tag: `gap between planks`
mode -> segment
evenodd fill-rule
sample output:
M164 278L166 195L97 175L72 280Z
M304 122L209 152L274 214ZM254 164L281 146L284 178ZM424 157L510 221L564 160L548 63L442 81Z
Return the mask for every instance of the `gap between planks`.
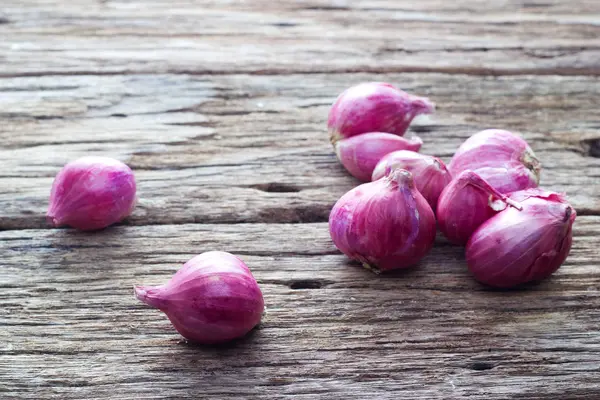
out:
M6 74L0 73L0 79L57 76L118 76L141 75L164 75L217 76L240 75L273 76L300 75L339 74L351 74L364 73L381 74L404 73L425 73L451 75L493 76L524 76L528 75L541 76L600 76L600 68L579 68L573 67L551 68L521 68L517 69L493 68L473 68L451 67L444 68L422 67L402 67L394 68L361 67L353 68L303 69L272 69L208 70L168 69L159 71L135 70L107 71L80 70L72 71L25 72L17 74L12 73Z

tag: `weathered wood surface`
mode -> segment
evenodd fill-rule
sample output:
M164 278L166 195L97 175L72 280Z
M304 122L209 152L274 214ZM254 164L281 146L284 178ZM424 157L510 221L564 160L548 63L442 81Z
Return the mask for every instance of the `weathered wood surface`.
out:
M494 78L432 74L353 74L325 75L249 76L241 75L206 77L167 75L144 75L109 77L71 77L67 83L52 77L0 80L0 113L6 122L0 128L0 138L6 143L0 151L0 158L5 167L0 172L0 183L5 189L0 195L0 228L39 228L45 226L44 212L47 205L48 189L57 170L68 161L91 152L118 157L133 167L139 180L140 206L130 220L132 224L211 222L324 222L334 201L356 183L337 163L324 128L329 106L342 89L352 83L375 79L399 82L407 89L428 95L438 104L438 113L412 127L425 141L423 152L436 154L447 161L463 140L474 132L487 127L506 127L523 132L544 164L542 183L550 188L567 192L580 213L600 213L597 183L600 176L600 161L590 155L590 144L600 139L600 111L597 101L600 96L600 81L595 77L510 77Z
M600 43L598 20L600 5L596 0L493 1L461 0L450 3L444 0L414 1L408 0L362 1L294 1L280 6L266 0L223 1L171 0L150 1L72 0L65 7L60 0L41 1L3 0L4 22L0 29L6 51L0 75L9 76L46 75L50 72L65 75L94 73L117 74L168 72L211 74L242 72L263 74L365 71L416 71L465 72L478 74L527 73L600 75Z
M600 3L594 0L494 1L300 1L296 2L159 0L112 1L7 0L0 5L0 381L1 399L279 398L536 399L600 399L600 255L600 79ZM417 121L411 130L425 139L423 150L448 160L464 138L488 126L522 131L544 164L542 185L566 192L578 211L573 249L569 259L553 278L520 291L491 291L471 280L461 250L439 238L433 251L415 270L379 277L348 262L329 242L326 220L334 200L357 183L337 164L324 128L329 105L343 88L365 80L391 81L408 90L430 97L439 106L436 115ZM229 250L245 258L264 291L269 314L250 337L226 347L206 348L183 344L164 316L139 304L132 296L133 283L162 283L189 257L211 249ZM124 225L93 234L47 228L43 219L52 178L65 162L89 153L114 156L134 167L139 184L140 206Z
M600 278L596 271L594 246L600 233L600 217L581 217L572 256L554 278L521 292L497 292L485 290L468 276L459 247L439 245L416 270L381 278L357 266L350 266L331 244L325 224L165 225L115 228L96 234L82 234L61 230L10 230L0 234L4 273L10 276L2 285L2 311L9 330L2 333L4 385L8 391L30 399L37 393L75 398L185 398L210 394L223 397L363 398L367 397L454 398L470 395L504 398L539 398L571 392L577 398L600 394L597 377L600 347L597 330ZM133 282L163 283L191 255L214 248L235 251L250 264L264 292L269 311L256 333L234 345L216 350L183 344L162 315L137 304L130 289Z

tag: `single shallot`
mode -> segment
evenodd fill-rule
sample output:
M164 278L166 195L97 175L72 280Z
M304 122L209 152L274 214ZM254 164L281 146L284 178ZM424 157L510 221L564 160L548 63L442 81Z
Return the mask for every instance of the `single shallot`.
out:
M532 281L538 281L549 276L557 270L568 256L572 242L572 226L576 217L576 212L561 194L535 189L530 189L510 194L511 199L520 203L523 209L519 210L509 207L492 217L477 229L468 242L466 249L466 259L470 270L478 281L491 286L502 288L508 288Z
M131 214L135 206L136 200L136 184L133 172L128 166L117 160L106 157L84 157L66 164L56 177L53 183L47 215L48 222L57 227L67 225L83 231L101 229L120 221Z
M188 340L204 344L211 344L225 342L244 336L260 322L264 309L264 303L261 291L251 272L241 259L229 253L218 251L212 251L198 255L187 262L166 284L158 286L135 286L135 294L137 298L148 305L164 312L178 332Z
M374 132L372 133L366 133L337 141L335 144L336 153L341 163L353 176L362 181L366 182L370 181L374 169L379 161L387 154L396 150L406 150L410 153L418 151L423 143L419 137L415 136L409 139L388 133Z
M450 173L455 177L466 170L471 170L483 178L493 187L501 193L508 193L529 188L537 187L539 183L541 166L537 158L525 140L519 136L508 131L496 129L490 129L474 134L461 145L453 157L449 165Z
M370 132L384 132L402 136L416 115L433 113L435 105L427 99L409 94L387 83L377 82L360 83L345 90L335 101L329 113L328 126L331 142L335 144L339 140Z
M436 233L435 216L428 203L415 187L410 172L400 169L389 169L388 175L379 180L361 185L351 190L339 199L332 209L329 219L330 235L336 247L350 258L362 262L364 266L370 269L383 271L410 267L423 258L432 247Z
M415 182L415 186L428 202L433 210L436 211L438 199L443 190L450 182L452 178L445 165L441 160L435 157L418 153L411 151L400 150L388 154L382 158L373 171L372 176L372 180L377 180L384 176L387 168L400 168L409 171L413 176Z
M438 225L442 233L454 244L465 245L474 231L482 224L498 212L509 206L521 209L520 205L499 192L475 172L466 170L452 180L445 188L439 198L436 213Z

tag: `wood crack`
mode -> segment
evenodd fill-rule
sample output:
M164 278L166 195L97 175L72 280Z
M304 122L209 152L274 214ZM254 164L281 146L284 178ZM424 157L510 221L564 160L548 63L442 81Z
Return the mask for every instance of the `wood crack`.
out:
M493 76L522 76L527 75L550 76L600 76L600 67L549 67L515 68L451 67L402 66L394 67L358 66L356 67L343 67L339 68L333 67L305 68L291 69L291 68L220 70L169 69L161 71L133 70L106 71L98 70L75 70L71 71L51 70L43 72L0 73L0 79L32 77L65 76L122 76L156 74L161 75L169 74L174 75L207 76L247 75L266 76L305 75L340 74L370 73L375 74L410 73L422 73L454 75Z

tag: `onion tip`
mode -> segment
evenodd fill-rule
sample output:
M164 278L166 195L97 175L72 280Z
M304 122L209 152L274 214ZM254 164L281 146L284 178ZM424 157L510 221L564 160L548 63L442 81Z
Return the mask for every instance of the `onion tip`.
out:
M134 293L136 298L145 304L154 308L163 309L164 307L164 301L156 295L156 288L149 286L140 286L134 285Z

